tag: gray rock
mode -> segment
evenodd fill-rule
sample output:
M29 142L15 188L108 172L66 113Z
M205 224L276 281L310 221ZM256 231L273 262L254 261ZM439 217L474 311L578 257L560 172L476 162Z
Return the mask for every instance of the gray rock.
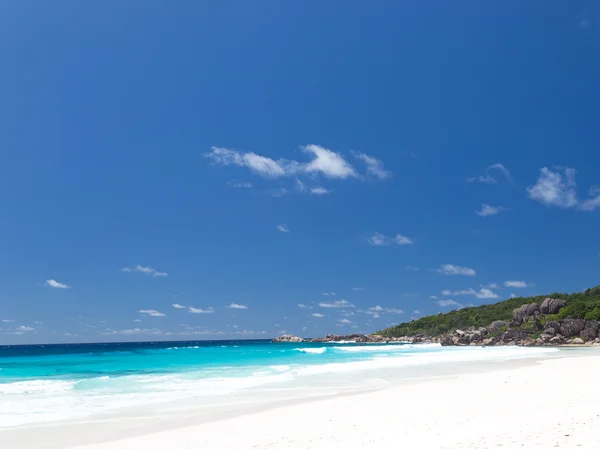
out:
M552 333L553 335L559 333L560 333L560 325L558 322L552 321L547 321L545 324L544 329L546 333L550 333L549 330L552 329Z
M531 304L525 304L518 308L513 310L513 320L518 323L522 323L525 318L532 316L536 316L540 314L540 307L536 302Z
M580 333L580 337L585 341L593 340L598 336L598 332L596 329L590 328L584 328Z
M584 340L581 340L583 339L577 337L577 338L572 339L570 342L570 344L584 344Z
M528 337L521 340L521 345L524 346L535 346L536 342L531 338Z
M539 338L544 342L549 342L554 336L554 334L544 333L542 334L541 334Z
M500 331L502 327L508 327L509 323L505 321L494 321L494 322L490 324L488 328L489 332L496 332Z
M274 339L273 342L279 343L280 342L288 342L297 343L304 342L304 339L301 338L290 334L285 334Z
M599 332L600 330L600 322L593 320L587 320L585 324L585 329L589 329L590 328L596 330L596 332Z
M585 328L585 320L581 319L565 319L560 321L560 334L567 338L579 335L581 331Z
M549 341L549 343L554 344L564 344L566 340L565 339L562 335L558 335L554 337L552 337Z
M505 342L513 342L517 340L520 340L527 337L528 335L529 334L521 330L515 329L510 329L503 333L501 338Z
M566 301L558 299L550 298L546 298L542 303L540 307L541 313L546 314L555 314L566 305Z

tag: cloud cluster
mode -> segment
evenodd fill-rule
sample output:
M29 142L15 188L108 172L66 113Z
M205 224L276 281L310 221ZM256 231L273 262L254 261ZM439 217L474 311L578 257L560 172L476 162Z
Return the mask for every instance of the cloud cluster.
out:
M336 300L329 302L322 302L318 303L319 307L326 308L354 308L355 306L347 301L343 299L341 300Z
M442 274L449 275L475 276L476 276L476 271L472 268L459 266L451 264L445 264L439 267L436 271Z
M576 188L576 169L565 167L558 167L553 171L546 167L543 167L535 184L527 189L528 197L545 205L566 208L574 208L584 211L593 211L600 208L600 187L596 186L592 186L589 190L589 198L582 201L578 199Z
M482 288L478 291L471 288L468 289L455 291L445 290L440 293L445 296L459 296L472 295L480 299L492 299L500 297L496 293L491 290L487 288Z
M283 196L293 191L320 196L330 194L332 190L320 185L307 186L298 178L303 176L314 180L318 177L333 179L356 179L361 180L370 179L384 180L390 177L391 173L385 169L382 161L368 154L356 152L352 152L353 157L365 164L365 173L361 174L354 166L339 153L318 145L311 144L300 147L300 151L307 156L308 160L302 161L286 159L274 159L251 152L243 152L227 148L213 146L203 155L216 165L244 167L253 173L267 179L276 179L288 177L296 177L295 189L291 190L282 187L270 192L275 196ZM234 188L252 188L252 184L247 182L229 181L229 185Z
M524 288L528 286L528 284L524 281L513 280L511 281L506 281L504 284L505 287L510 288Z

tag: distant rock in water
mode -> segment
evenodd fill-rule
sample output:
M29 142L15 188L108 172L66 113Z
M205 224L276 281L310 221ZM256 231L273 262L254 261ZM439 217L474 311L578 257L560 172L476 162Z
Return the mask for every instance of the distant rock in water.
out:
M285 334L274 339L273 342L277 343L282 342L300 343L305 341L303 338L299 337L289 334Z
M540 307L541 314L555 314L559 312L562 308L566 306L566 301L559 299L550 298L546 298L542 303Z

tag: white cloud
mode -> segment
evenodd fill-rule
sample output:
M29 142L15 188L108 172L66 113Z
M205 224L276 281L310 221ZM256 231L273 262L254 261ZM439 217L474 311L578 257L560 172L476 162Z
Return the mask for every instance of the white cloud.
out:
M171 335L171 332L166 332L166 333L159 329L155 328L136 328L132 329L128 329L118 330L109 329L105 332L100 333L103 335L134 335L138 334L161 335Z
M285 233L290 232L286 225L278 224L280 225L276 225L276 229L281 232Z
M140 272L152 277L164 277L168 276L168 274L147 266L137 265L133 267L125 267L120 270L123 272L128 272L126 273L135 272Z
M357 173L351 165L339 154L318 145L307 145L301 147L301 151L313 157L310 161L306 163L290 160L280 159L276 161L268 157L261 156L252 152L244 153L225 148L213 147L204 156L210 159L218 165L235 165L248 168L254 173L266 178L274 178L304 174L321 174L330 178L341 178L356 177Z
M582 202L579 209L586 211L593 211L596 209L600 208L600 187L594 186L589 190L589 194L592 198L587 199Z
M482 285L482 287L483 287L491 289L495 289L499 288L498 284L496 283L492 283L485 286Z
M385 313L396 314L401 314L405 312L401 309L397 308L385 308L379 305L375 305L377 306L371 307L366 311L360 310L357 311L360 312L365 313L372 316L374 318L379 318L381 314Z
M214 309L211 307L206 308L208 309L203 309L199 308L189 307L189 309L188 309L190 313L199 314L209 314L214 313Z
M375 158L364 153L355 153L356 157L364 161L367 167L367 174L382 180L391 177L391 172L385 170L383 166L383 162Z
M421 270L417 267L415 267L413 266L409 265L405 267L405 269L413 271L419 271Z
M447 275L456 275L471 276L475 276L477 272L473 269L468 267L463 267L451 264L444 264L437 270L439 273Z
M248 306L246 305L239 304L235 303L231 303L228 307L228 308L233 309L248 309Z
M355 291L361 291L364 289L361 287L353 287L352 290Z
M230 187L235 188L246 189L250 189L254 186L251 183L247 182L242 182L230 181L227 183Z
M302 309L312 309L313 307L309 305L302 304L298 304L298 307Z
M582 201L578 200L576 189L576 170L568 167L556 167L554 172L544 166L540 171L540 175L535 185L527 188L528 196L532 199L549 206L555 206L563 208L576 208L582 211L593 211L600 208L600 187L596 186L592 186L589 190L589 198Z
M476 297L482 299L491 299L498 298L497 294L491 290L486 288L482 288L477 294L476 292Z
M413 314L421 314L423 313L419 310L413 310Z
M337 321L341 323L344 324L349 324L353 322L349 320L344 318L345 319L341 319Z
M428 298L432 299L437 299L437 296L433 295Z
M509 298L515 298L516 296L516 294L512 293L509 295Z
M71 287L67 285L56 281L57 280L51 279L45 281L45 284L49 286L55 288L64 289L68 289Z
M310 192L315 195L326 195L331 193L331 190L320 186L316 186L318 187L311 188Z
M491 216L499 214L501 212L506 210L505 208L498 206L491 206L487 204L483 203L481 206L481 210L476 210L475 213L476 214L483 217Z
M471 288L467 289L453 291L445 290L440 293L445 296L461 296L472 295L478 297L476 298L485 299L496 298L499 296L488 288L482 288L478 291Z
M318 304L320 307L325 308L354 308L355 306L347 301L342 299L343 300L336 300L329 302L322 302Z
M355 177L357 174L353 167L338 153L332 151L318 145L310 144L300 148L305 152L311 154L315 157L313 160L304 166L304 170L308 173L320 173L327 177L334 178L339 178L343 179L349 177Z
M414 242L409 238L400 234L395 234L397 235L393 237L389 237L379 233L374 233L367 241L372 245L376 246L380 246L401 245L399 246L413 244Z
M27 326L21 325L15 330L20 331L31 331L35 330L35 328Z
M229 165L235 165L249 168L251 171L264 177L271 178L281 177L286 175L286 170L280 164L280 163L269 158L258 155L252 152L246 153L242 153L225 148L221 148L213 146L210 152L203 155L206 157L212 159L215 163L226 166Z
M456 306L462 309L463 305L451 299L446 299L448 300L441 300L437 301L437 304L440 306L445 307Z
M401 314L405 312L401 309L397 308L386 308L385 311L386 313Z
M323 292L322 295L325 296L334 296L337 294L334 292Z
M580 21L578 25L581 28L589 28L591 24L590 20L584 19Z
M175 304L177 303L171 305L173 306L173 307L177 309L183 309L187 308L186 306L179 304Z
M133 322L140 322L143 320L139 319L134 319Z
M3 319L2 322L5 323L14 323L15 321L16 320Z
M162 317L166 316L165 314L153 309L149 309L145 310L139 310L139 313L154 317Z
M476 182L493 184L497 184L500 178L507 182L512 183L512 179L508 170L504 165L497 163L487 167L484 175L473 177L467 178L467 182Z
M524 288L528 286L528 285L525 281L511 280L513 281L508 281L504 282L504 286L508 288Z
M324 315L320 313L312 313L313 318L314 317L321 318L325 316L326 315Z
M575 170L567 167L563 168L564 176L560 172L561 168L558 168L559 171L554 172L545 167L540 170L540 175L535 185L527 189L529 197L544 204L566 208L575 207L578 203L576 195Z

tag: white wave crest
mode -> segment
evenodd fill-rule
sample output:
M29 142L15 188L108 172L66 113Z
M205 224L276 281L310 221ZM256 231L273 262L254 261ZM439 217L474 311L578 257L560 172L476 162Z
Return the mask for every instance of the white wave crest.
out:
M23 381L4 384L0 384L0 395L15 395L26 394L49 393L57 393L72 390L77 381L47 380L33 380L31 381Z
M295 348L294 351L303 352L303 353L312 354L322 354L326 352L327 348L325 347L322 347L318 348Z

